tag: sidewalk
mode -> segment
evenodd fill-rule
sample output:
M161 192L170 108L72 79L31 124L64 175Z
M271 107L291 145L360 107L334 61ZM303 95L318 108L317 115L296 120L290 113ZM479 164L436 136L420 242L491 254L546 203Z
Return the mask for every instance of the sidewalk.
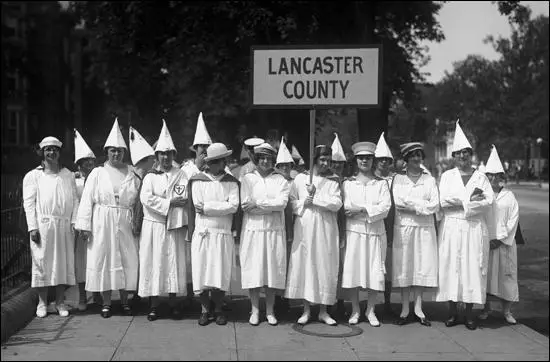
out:
M314 321L304 327L305 332L318 335L303 334L294 324L301 313L301 306L293 301L291 310L285 315L279 315L279 326L269 326L265 320L257 327L248 325L249 300L245 293L235 286L241 283L237 280L232 283L232 292L229 298L228 325L218 326L214 323L201 328L197 323L201 306L195 300L180 322L166 317L150 323L146 318L147 307L144 299L136 316L128 317L118 315L118 302L113 305L114 315L109 319L100 318L98 306L84 313L74 313L66 319L53 314L43 319L35 318L24 328L2 345L1 361L44 360L515 360L549 360L549 342L548 338L522 325L508 326L498 314L490 318L474 331L467 330L463 324L450 328L445 327L446 307L444 303L425 302L424 310L432 321L432 327L425 327L416 322L400 327L393 324L391 318L383 319L382 305L378 305L376 312L383 323L380 328L373 328L364 320L354 330L363 333L353 336L344 336L354 331L346 324L345 318L339 318L339 326L331 327L318 323L315 319L318 308L313 309ZM394 302L399 300L399 295L395 293L391 296ZM398 311L400 306L394 303L393 310ZM160 312L169 313L166 307ZM323 333L332 337L320 337Z
M541 190L549 191L549 183L544 181L540 184L540 188L538 181L520 181L518 185L516 182L512 180L511 180L505 185L508 187L513 189L514 188L531 188Z

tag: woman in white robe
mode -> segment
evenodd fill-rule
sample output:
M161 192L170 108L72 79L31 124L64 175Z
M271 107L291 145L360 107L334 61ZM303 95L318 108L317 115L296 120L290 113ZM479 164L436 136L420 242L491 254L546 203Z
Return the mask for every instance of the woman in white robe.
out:
M487 275L489 244L489 236L487 224L487 214L493 202L493 191L486 176L480 172L472 168L472 148L468 146L452 153L458 167L447 171L442 174L439 187L440 203L443 213L443 218L439 227L440 232L438 236L438 260L439 266L438 287L436 295L436 301L449 301L449 318L445 323L448 328L459 324L458 318L457 301L466 303L465 326L471 330L478 328L472 313L473 304L484 304L486 297Z
M66 285L75 285L74 246L74 225L79 204L74 176L69 170L61 166L59 160L62 143L56 137L47 137L42 140L39 153L42 158L42 165L28 172L23 179L23 202L30 238L30 246L32 262L31 281L31 287L38 289L39 302L36 311L36 315L41 318L47 316L47 302L48 286L56 286L56 308L60 316L68 316L69 312L64 303L64 294Z
M337 223L337 211L341 208L342 203L338 177L331 172L329 168L332 152L330 147L322 145L315 148L313 176L311 185L309 173L302 173L297 175L291 190L290 199L296 219L294 225L294 237L292 245L285 297L291 299L303 299L304 305L304 312L298 320L298 324L306 324L311 316L310 303L320 304L319 320L329 325L336 325L336 321L327 313L327 306L336 303L336 298L339 261L339 235Z
M200 295L201 309L201 315L198 322L202 327L210 322L210 290L214 303L216 324L224 326L227 322L227 318L222 311L222 302L225 292L229 291L232 272L235 263L234 242L232 231L233 216L237 211L240 205L239 194L239 183L233 176L224 172L225 164L225 158L232 153L222 143L214 143L207 150L206 162L209 169L192 177L189 183L189 237L191 237L192 269L193 288L195 293Z
M150 311L147 318L150 322L158 319L159 295L169 294L172 316L177 319L181 317L181 310L177 307L175 298L177 293L186 295L186 285L187 281L186 268L186 258L187 208L187 192L186 188L188 181L186 174L182 169L172 166L175 150L156 151L156 155L159 165L159 170L150 172L144 177L140 197L143 207L144 214L139 249L139 287L138 294L142 297L150 297Z
M387 241L384 220L387 216L391 206L391 199L387 181L374 176L373 163L376 144L369 142L358 142L351 146L358 169L358 175L344 181L344 205L346 216L346 243L342 281L342 288L346 288L352 303L352 313L349 320L349 324L358 324L360 316L359 288L368 289L368 303L365 315L371 326L376 327L381 326L374 311L378 293L384 291L385 285L385 265Z
M138 249L137 240L133 234L132 229L133 207L138 197L139 179L132 171L132 167L123 163L124 154L127 148L125 144L121 147L105 146L108 159L103 166L97 167L90 173L85 185L79 209L76 228L81 230L84 240L88 240L87 251L86 290L93 292L102 292L103 300L102 317L107 318L111 317L111 291L119 289L123 315L132 315L132 311L128 303L128 291L136 290L138 274Z
M241 180L241 203L244 213L240 243L240 259L242 288L249 290L251 302L251 315L248 323L255 326L259 324L260 289L265 286L266 302L266 317L269 324L274 326L278 323L274 312L275 290L284 290L286 282L286 247L285 218L284 211L287 204L290 191L290 183L280 174L274 170L276 151L271 145L264 143L254 148L257 166L255 170L243 176Z
M405 174L396 174L392 184L392 192L396 210L395 215L393 239L393 286L401 288L402 308L397 324L402 326L408 322L409 310L409 295L412 288L414 298L414 312L416 317L422 325L431 326L422 309L422 295L425 287L437 288L438 276L438 250L434 215L439 209L439 195L435 179L420 167L425 156L422 143L413 142L401 145L401 154L407 165Z
M495 169L490 157L486 167L487 176L495 193L495 199L492 205L492 220L489 224L491 237L487 281L487 300L484 311L477 317L482 320L486 319L491 311L489 299L498 299L501 303L505 320L510 324L518 323L511 313L512 302L519 302L519 294L517 274L517 246L515 237L519 221L519 205L513 193L508 189L504 188L505 182L505 175L499 158L498 163L499 169Z

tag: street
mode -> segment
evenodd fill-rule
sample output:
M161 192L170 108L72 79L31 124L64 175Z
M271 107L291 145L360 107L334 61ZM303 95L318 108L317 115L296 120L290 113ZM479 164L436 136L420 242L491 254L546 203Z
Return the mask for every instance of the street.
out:
M526 244L518 246L518 272L520 301L514 306L512 310L519 321L524 324L547 336L549 335L549 235L548 227L549 221L549 191L520 186L509 185L518 200L520 208L520 223Z

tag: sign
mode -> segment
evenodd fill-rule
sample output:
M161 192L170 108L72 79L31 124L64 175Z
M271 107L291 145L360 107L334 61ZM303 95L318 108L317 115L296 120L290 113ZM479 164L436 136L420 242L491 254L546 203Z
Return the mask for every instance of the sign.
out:
M379 106L381 98L381 45L373 46L338 46L314 47L296 46L264 47L256 46L251 48L252 73L251 78L251 88L252 108L322 108L347 106L352 107L358 107Z

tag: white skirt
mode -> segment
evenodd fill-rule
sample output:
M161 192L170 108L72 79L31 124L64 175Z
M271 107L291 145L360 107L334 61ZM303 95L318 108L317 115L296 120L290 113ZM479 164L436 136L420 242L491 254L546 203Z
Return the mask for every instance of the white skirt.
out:
M342 278L342 288L358 288L370 289L378 291L384 291L385 285L385 269L386 249L387 245L386 234L378 235L370 235L358 233L350 231L346 231L346 245Z
M191 249L193 290L197 294L207 289L217 288L223 291L229 291L232 272L235 263L234 240L231 233L203 232L195 229L192 239Z

